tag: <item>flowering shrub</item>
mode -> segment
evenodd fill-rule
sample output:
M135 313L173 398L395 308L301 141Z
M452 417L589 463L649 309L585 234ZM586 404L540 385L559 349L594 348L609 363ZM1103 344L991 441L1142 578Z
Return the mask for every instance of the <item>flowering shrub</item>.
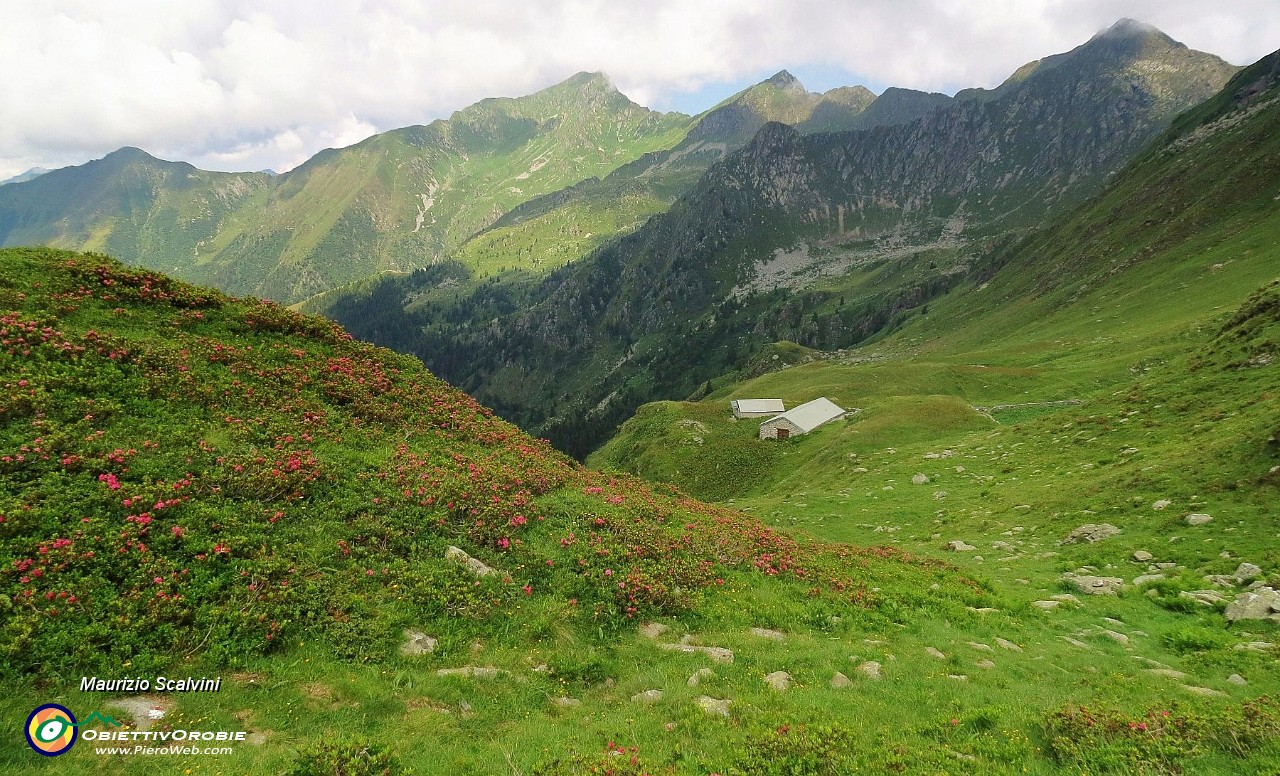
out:
M338 773L344 776L397 776L409 772L396 758L377 745L363 741L349 740L327 742L301 749L288 776L331 776Z
M1090 709L1083 707L1069 707L1049 715L1044 724L1052 755L1059 763L1097 773L1182 773L1187 759L1214 750L1242 758L1258 747L1275 741L1280 734L1280 702L1265 695L1252 700L1220 707L1205 707L1192 710L1178 707L1154 708L1135 716L1113 709Z
M626 746L613 741L608 741L600 753L591 755L575 754L567 758L558 758L542 764L532 772L538 776L576 776L580 774L594 776L659 776L676 773L672 766L657 767L645 764L638 746Z
M853 770L854 737L850 731L840 725L818 726L784 724L758 730L748 735L745 743L737 754L737 762L725 771L725 776L746 776L840 776Z

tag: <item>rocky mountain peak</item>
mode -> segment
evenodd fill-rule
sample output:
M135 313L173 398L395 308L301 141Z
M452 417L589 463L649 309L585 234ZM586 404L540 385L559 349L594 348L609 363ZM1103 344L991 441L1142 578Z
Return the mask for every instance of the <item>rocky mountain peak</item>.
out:
M788 71L784 69L773 75L769 78L763 81L761 85L767 85L782 89L799 89L803 91L804 87L798 79Z
M1124 38L1135 39L1160 38L1172 43L1172 39L1156 27L1150 24L1130 18L1121 18L1110 27L1097 33L1091 40Z

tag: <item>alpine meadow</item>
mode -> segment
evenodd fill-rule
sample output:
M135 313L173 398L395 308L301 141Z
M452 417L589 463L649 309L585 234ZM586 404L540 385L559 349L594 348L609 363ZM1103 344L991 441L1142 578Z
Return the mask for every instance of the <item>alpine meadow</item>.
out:
M1241 68L1126 18L1072 48L1022 65L997 87L941 92L847 85L812 93L786 69L693 115L642 107L600 72L582 72L527 96L484 99L449 116L322 151L286 173L208 171L128 146L78 166L32 170L0 184L0 691L0 773L604 776L926 774L1280 774L1280 51Z

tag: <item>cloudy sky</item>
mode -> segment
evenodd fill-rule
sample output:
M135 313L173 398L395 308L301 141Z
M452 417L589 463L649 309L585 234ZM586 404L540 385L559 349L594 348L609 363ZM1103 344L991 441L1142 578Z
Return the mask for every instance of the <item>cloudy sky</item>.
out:
M1280 4L1272 0L806 0L331 0L0 0L0 180L28 169L81 163L127 144L217 170L291 169L321 148L348 145L378 131L437 119L487 96L519 96L586 70L604 70L630 98L651 107L694 113L782 68L792 70L812 91L861 82L878 92L888 85L949 92L968 86L994 86L1023 62L1072 48L1123 16L1149 22L1189 45L1238 64L1251 63L1280 45Z

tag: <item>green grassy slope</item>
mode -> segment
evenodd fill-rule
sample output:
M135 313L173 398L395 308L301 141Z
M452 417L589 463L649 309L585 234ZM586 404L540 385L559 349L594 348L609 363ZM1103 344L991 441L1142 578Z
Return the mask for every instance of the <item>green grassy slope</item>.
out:
M1259 737L1247 763L1222 759L1207 750L1161 751L1174 741L1163 714L1176 705L1215 715L1238 701L1276 693L1278 627L1270 621L1227 621L1223 610L1252 580L1229 580L1242 562L1257 564L1259 584L1280 584L1280 544L1274 527L1280 486L1280 421L1276 412L1280 347L1280 210L1275 128L1280 124L1280 55L1242 71L1216 99L1181 121L1098 197L979 267L979 277L931 303L893 336L860 350L840 352L744 380L716 382L702 401L646 405L589 463L640 474L746 510L775 526L826 540L891 544L914 554L950 559L990 584L1008 606L997 616L1057 678L1048 680L993 657L996 667L971 678L996 730L1054 703L1037 682L1056 681L1089 711L1058 717L1044 751L1068 772L1263 773L1277 766L1274 738ZM754 442L757 421L732 421L729 398L782 397L790 406L822 394L861 413L785 443ZM965 664L966 641L924 623L903 634L901 652L941 649L950 668ZM1068 572L1120 578L1127 587L1117 596L1084 596L1064 577ZM1106 523L1120 532L1097 543L1063 541L1080 525ZM1047 612L1033 604L1067 592L1079 597ZM1192 513L1211 516L1206 524L1187 522Z
M225 687L214 695L150 693L140 702L166 710L155 730L204 728L249 731L253 739L215 762L197 756L103 758L87 740L60 758L41 758L14 736L0 742L0 771L176 773L204 768L240 773L281 773L338 756L335 740L385 754L418 773L573 772L608 760L609 740L637 745L660 772L725 771L743 757L752 735L777 722L837 723L828 709L842 694L824 685L837 670L851 671L847 644L918 615L978 623L969 609L990 602L983 588L945 565L896 552L797 542L742 514L583 469L434 378L415 360L353 341L330 323L260 301L239 301L93 255L11 248L0 254L0 685L11 699L3 724L15 731L36 704L59 701L84 718L95 709L133 726L144 724L118 705L128 694L81 692L80 677L222 676ZM760 677L785 667L814 687L778 704ZM400 653L406 628L437 638L435 652L412 658ZM479 579L445 556L451 544L499 570ZM729 719L707 715L694 704L701 692L732 701ZM751 627L785 629L795 651L787 656ZM635 633L646 618L658 618L673 630L655 641ZM496 678L458 678L437 671L468 666L495 669ZM689 642L733 649L734 661L682 648ZM628 700L646 689L664 689L664 700L651 706ZM701 666L716 671L696 693L685 682ZM946 754L936 747L921 750L920 761L939 761Z

